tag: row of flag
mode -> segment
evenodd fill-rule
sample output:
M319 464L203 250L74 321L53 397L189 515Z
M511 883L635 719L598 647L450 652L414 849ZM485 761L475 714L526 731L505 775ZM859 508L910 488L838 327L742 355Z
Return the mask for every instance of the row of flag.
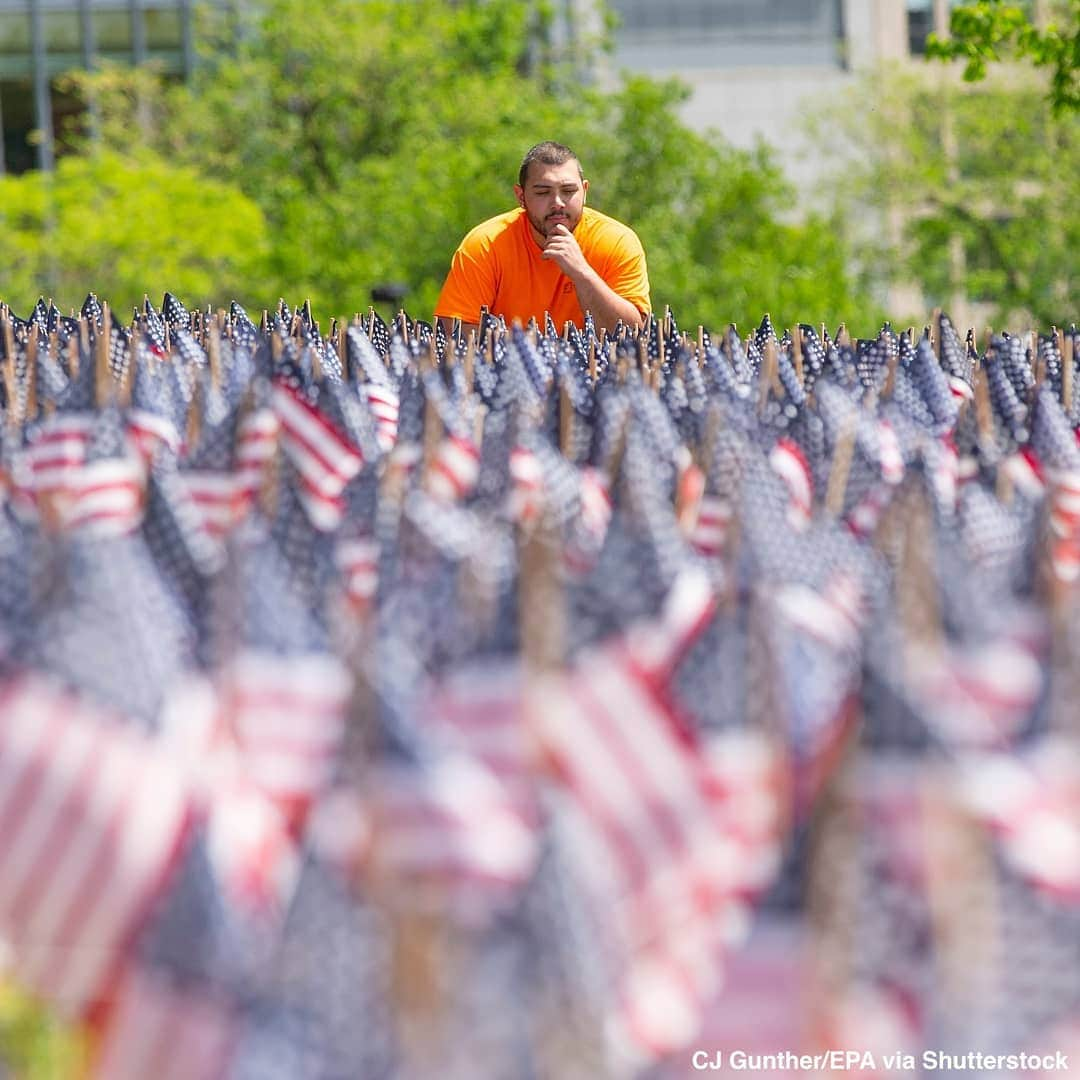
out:
M695 1046L871 1050L1062 1050L1080 1041L1080 604L1080 461L1077 329L963 338L943 312L924 328L860 339L817 326L683 333L670 310L639 328L507 324L485 312L477 332L372 311L322 328L309 308L189 310L171 293L124 321L91 294L78 314L41 300L26 320L0 305L0 961L15 984L88 1034L90 1075L112 1078L665 1077L688 1075ZM767 979L770 1021L748 1010Z

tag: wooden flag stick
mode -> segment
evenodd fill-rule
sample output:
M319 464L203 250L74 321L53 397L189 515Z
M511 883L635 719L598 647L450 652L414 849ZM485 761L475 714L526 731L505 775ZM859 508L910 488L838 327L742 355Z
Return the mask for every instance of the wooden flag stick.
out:
M1073 381L1074 345L1072 333L1066 334L1059 329L1059 349L1062 359L1062 403L1067 416L1071 416L1073 396Z
M977 427L981 441L991 442L994 431L992 406L989 392L988 379L984 369L980 368L974 372L973 387Z
M191 447L197 446L201 436L203 384L199 381L195 381L187 415L186 435L187 445Z
M562 381L559 388L559 412L560 450L564 458L570 459L573 445L574 425L574 411L572 402L566 384Z
M595 385L598 376L596 348L596 341L594 337L590 337L588 355L588 369L591 382Z
M39 328L36 323L31 326L27 346L27 363L25 376L26 380L25 411L24 420L35 419L38 413L36 360L39 346Z
M8 405L7 421L14 425L18 423L18 398L16 382L14 330L9 316L6 312L3 316L3 335L5 351L3 369L3 377Z
M483 446L483 441L486 417L489 410L482 403L477 405L473 420L473 440L478 452Z
M526 691L532 708L542 706L532 680L539 676L558 669L564 661L566 638L565 596L559 574L559 543L556 530L548 512L542 511L539 519L522 528L520 535L520 557L519 599L521 653L526 675Z
M792 348L792 360L799 383L804 386L805 382L802 346L802 335L800 326L796 323L793 327L791 332Z
M338 354L341 364L345 379L351 381L352 375L348 350L346 320L343 316L340 323L335 318L334 334Z
M221 366L220 337L216 318L208 322L206 333L206 345L210 378L211 384L216 391L221 388Z
M853 412L846 420L837 440L829 473L825 499L825 506L828 512L838 518L842 511L855 446L858 418L857 413Z
M141 338L144 333L136 328L131 337L128 361L118 385L118 401L121 407L126 408L130 406L132 395L137 355L139 351L136 347L136 334Z
M47 347L49 358L59 363L60 357L59 334L54 330L49 333ZM51 397L46 397L44 401L40 403L41 411L44 416L48 417L53 415L55 411L56 405L55 399Z
M68 341L67 351L68 371L72 379L77 378L80 368L80 339L73 334Z
M894 396L897 370L899 362L899 351L897 350L892 352L889 358L887 366L887 376L882 391L881 397L885 400L891 399Z
M112 321L108 303L104 302L102 306L103 316L103 326L96 339L95 360L95 387L96 401L99 407L105 404L110 393L112 378L109 361L110 342Z
M768 400L770 392L775 392L779 397L782 393L782 385L779 379L779 370L777 344L770 335L765 344L761 368L759 372L759 400L758 404L759 412L763 410Z
M476 346L476 329L470 329L467 340L463 366L464 373L467 390L471 393L474 387L474 377Z
M430 476L432 467L443 435L442 424L437 409L433 400L429 397L425 402L423 425L421 474L426 482Z

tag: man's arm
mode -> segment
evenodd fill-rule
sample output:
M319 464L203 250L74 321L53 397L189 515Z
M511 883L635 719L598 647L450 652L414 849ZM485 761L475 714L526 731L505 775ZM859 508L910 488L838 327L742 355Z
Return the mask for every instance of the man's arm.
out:
M598 328L613 330L619 319L628 326L637 327L643 325L644 315L634 304L614 291L589 264L572 232L564 225L560 224L548 239L541 257L555 261L574 285L582 311L591 311L594 321Z

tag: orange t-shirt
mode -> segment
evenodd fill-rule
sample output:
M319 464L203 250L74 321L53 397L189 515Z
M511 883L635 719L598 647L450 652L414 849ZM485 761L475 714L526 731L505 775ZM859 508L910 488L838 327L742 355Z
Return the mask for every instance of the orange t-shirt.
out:
M554 261L541 259L542 251L533 237L524 209L518 208L479 224L468 233L453 256L451 267L435 307L435 315L476 323L482 306L507 320L536 318L541 327L547 311L560 331L567 320L581 327L584 319L574 285ZM645 313L651 310L645 254L639 239L631 228L586 206L573 234L588 262L610 288Z

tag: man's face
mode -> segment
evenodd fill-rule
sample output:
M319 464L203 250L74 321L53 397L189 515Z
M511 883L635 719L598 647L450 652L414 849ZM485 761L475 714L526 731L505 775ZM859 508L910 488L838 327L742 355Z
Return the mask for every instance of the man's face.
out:
M584 205L589 181L580 179L578 162L572 159L561 165L550 165L535 161L530 165L524 188L515 184L514 189L520 206L525 210L536 239L543 246L560 223L573 231L579 223Z

